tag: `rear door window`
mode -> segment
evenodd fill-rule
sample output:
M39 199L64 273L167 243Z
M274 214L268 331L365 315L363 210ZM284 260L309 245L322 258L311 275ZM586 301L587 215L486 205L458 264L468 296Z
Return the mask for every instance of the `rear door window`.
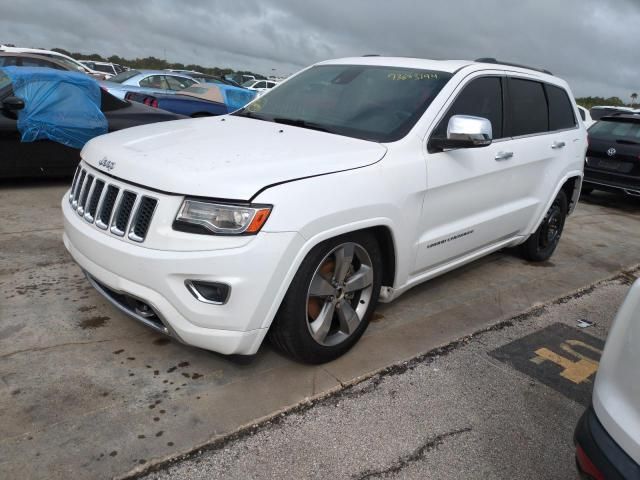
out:
M4 56L0 57L0 66L18 66L18 58L16 57L15 57Z
M145 87L157 89L168 90L169 87L166 80L164 75L152 75L141 80L140 80L139 84L141 87Z
M545 87L547 95L549 112L549 126L550 130L558 130L574 128L576 125L576 121L573 109L573 106L565 90L556 86L545 84Z
M515 137L519 136L543 133L549 131L549 115L544 88L542 83L535 81L527 80L516 78L509 78L509 116L510 120L509 125L509 136Z
M178 91L187 88L196 83L194 80L189 79L182 77L167 76L166 79L170 90Z
M492 127L493 139L503 138L503 112L502 89L502 82L500 77L484 77L480 78L476 78L466 85L462 91L454 101L446 114L440 122L433 135L442 138L446 137L447 128L449 120L453 115L468 115L480 117L488 119L491 123Z

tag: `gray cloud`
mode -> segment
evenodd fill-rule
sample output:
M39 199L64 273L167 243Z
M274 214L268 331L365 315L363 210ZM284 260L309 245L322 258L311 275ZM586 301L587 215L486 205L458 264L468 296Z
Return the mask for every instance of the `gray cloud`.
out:
M447 2L360 0L325 1L273 0L245 0L238 2L215 0L193 0L182 2L165 0L90 2L83 0L61 0L45 3L39 0L3 1L0 23L1 41L22 46L59 47L74 51L131 57L154 56L177 62L255 70L264 73L291 73L306 65L325 59L369 53L435 58L472 58L490 56L546 68L569 81L576 95L617 95L626 100L631 92L640 90L637 49L640 42L640 3L635 0L534 0L515 2L507 0L460 0Z

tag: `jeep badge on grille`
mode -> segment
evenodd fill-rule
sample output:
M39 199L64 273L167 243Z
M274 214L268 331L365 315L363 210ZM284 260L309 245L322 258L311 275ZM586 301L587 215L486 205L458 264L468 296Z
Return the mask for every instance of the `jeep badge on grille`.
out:
M110 171L115 167L115 162L109 160L105 157L99 161L98 165L103 167Z

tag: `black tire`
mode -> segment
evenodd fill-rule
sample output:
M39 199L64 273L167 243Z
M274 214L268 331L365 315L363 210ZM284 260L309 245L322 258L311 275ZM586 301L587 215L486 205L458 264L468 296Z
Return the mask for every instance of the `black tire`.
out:
M305 258L291 283L269 332L269 336L273 345L286 354L301 362L313 364L324 363L335 359L347 352L359 339L366 329L377 304L382 278L383 267L380 248L374 236L364 231L340 236L323 242L313 248ZM367 287L368 297L361 297L363 290L350 299L345 291L341 291L340 297L355 309L359 309L365 313L360 316L359 325L343 340L336 344L326 345L320 343L312 336L310 324L314 321L310 315L310 293L312 281L338 248L351 244L355 244L366 252L371 265L372 275L371 288ZM335 312L331 314L331 323L337 327L332 336L340 338L341 325L337 306ZM360 264L355 254L348 270L350 271ZM359 270L353 273L351 277L346 277L346 281L355 277ZM327 297L317 301L328 302ZM339 265L336 258L333 265ZM368 298L368 305L363 299ZM333 278L337 275L334 269Z
M592 193L594 189L593 187L583 185L581 189L581 194L588 195Z
M563 230L568 208L568 203L566 193L561 189L537 230L533 233L521 247L521 252L526 259L533 262L540 262L548 260L552 255L558 244Z

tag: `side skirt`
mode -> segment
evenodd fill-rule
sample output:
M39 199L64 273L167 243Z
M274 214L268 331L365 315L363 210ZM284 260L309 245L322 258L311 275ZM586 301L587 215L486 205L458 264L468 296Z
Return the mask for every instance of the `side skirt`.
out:
M429 269L412 277L403 285L396 288L386 287L382 287L379 299L380 303L388 303L394 300L413 287L419 284L457 268L503 248L516 245L525 240L525 237L518 235L514 235L507 238L469 253L463 255Z

